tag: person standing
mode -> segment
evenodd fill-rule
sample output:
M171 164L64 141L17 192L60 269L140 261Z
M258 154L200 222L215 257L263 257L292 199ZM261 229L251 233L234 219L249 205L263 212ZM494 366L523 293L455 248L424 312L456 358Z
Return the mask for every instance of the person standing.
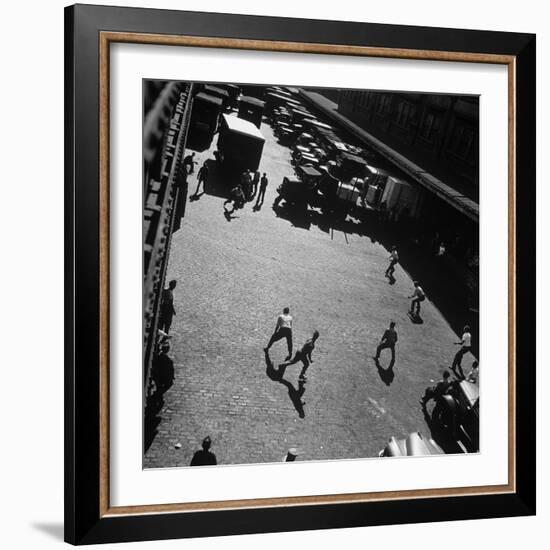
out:
M279 370L284 369L288 366L295 364L300 361L302 362L303 366L302 370L300 374L299 379L305 381L306 379L305 374L310 364L313 363L312 357L312 353L315 347L315 343L319 336L319 333L316 329L313 334L312 338L308 339L302 348L298 351L296 353L293 359L279 365Z
M263 204L268 183L268 179L265 172L264 172L261 178L260 183L260 187L255 207L257 209L259 209Z
M191 461L190 466L198 466L217 465L217 460L215 454L210 451L211 443L211 438L208 436L203 439L202 444L202 449L195 452L193 456Z
M463 330L462 338L460 342L455 342L455 345L460 345L461 347L454 357L452 366L451 368L456 375L457 373L457 368L460 372L459 376L462 378L465 378L462 368L461 363L463 357L466 353L471 352L471 335L470 328L467 324Z
M423 290L419 285L418 281L414 281L414 285L415 289L412 295L407 298L412 299L411 305L410 310L411 315L419 316L420 312L420 303L425 300L425 294ZM415 310L416 307L416 312Z
M449 389L451 384L450 378L450 374L446 369L443 374L443 378L434 386L426 389L424 396L422 398L421 402L424 408L426 406L427 402L431 399L438 401L442 396L446 394Z
M391 250L391 253L389 258L390 262L388 268L386 269L385 276L389 278L393 277L393 275L395 271L395 265L398 263L399 259L397 249L394 245Z
M479 364L477 360L472 363L472 367L471 370L466 379L467 381L476 384L480 383L479 382Z
M274 333L273 333L268 344L263 350L267 352L274 343L282 338L286 338L288 350L288 355L285 360L288 361L292 356L293 343L292 340L292 317L289 312L289 308L285 307L282 314L278 317Z
M171 326L173 317L176 313L174 306L174 296L173 292L177 284L177 280L170 280L168 288L164 289L162 293L161 300L159 322L158 328L168 334Z
M195 153L195 152L191 153L191 154L186 156L183 161L183 165L187 172L189 174L193 173L194 169L195 159L194 161Z
M392 357L391 362L392 366L395 361L395 345L398 339L397 333L395 329L396 322L391 321L388 329L386 329L383 335L377 348L375 358L374 356L375 361L379 361L380 354L383 349L390 349Z
M196 190L194 194L196 196L200 195L199 194L199 189L202 182L203 185L203 193L205 190L205 186L207 182L209 171L208 164L207 166L207 161L205 161L199 170L198 174L197 175L197 181L198 181Z
M251 200L252 199L253 199L257 192L259 186L260 180L260 173L261 172L257 171L254 174L252 184Z

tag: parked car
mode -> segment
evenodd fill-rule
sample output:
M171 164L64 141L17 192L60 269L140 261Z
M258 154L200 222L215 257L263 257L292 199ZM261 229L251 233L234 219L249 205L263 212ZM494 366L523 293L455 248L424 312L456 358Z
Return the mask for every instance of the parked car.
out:
M437 444L433 439L424 437L420 432L413 432L405 438L399 439L391 437L385 447L379 452L379 457L414 456L439 455L444 454L443 450Z
M448 391L436 403L431 416L433 424L445 433L449 438L453 439L463 452L479 452L479 386L466 380L452 382Z

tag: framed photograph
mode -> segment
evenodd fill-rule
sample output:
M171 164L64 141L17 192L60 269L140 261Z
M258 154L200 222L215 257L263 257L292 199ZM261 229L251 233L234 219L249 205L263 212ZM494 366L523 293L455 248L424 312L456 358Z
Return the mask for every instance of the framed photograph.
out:
M535 36L527 34L80 5L65 10L66 121L65 420L65 541L84 544L528 515L535 514Z

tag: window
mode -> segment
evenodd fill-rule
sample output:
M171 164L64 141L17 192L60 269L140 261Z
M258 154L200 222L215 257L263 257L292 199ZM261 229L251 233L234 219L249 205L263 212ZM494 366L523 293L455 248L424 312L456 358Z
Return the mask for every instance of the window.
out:
M410 124L415 112L415 106L409 102L403 101L399 104L397 111L396 118L396 123L403 128L407 128Z
M378 99L377 112L381 114L383 114L389 111L391 100L391 96L387 95L383 94L385 95L380 95Z
M474 129L458 119L455 123L447 149L450 152L454 155L464 160L471 160L474 141Z
M433 141L435 136L439 130L441 122L441 117L432 112L426 114L423 121L420 131L420 136L429 142Z

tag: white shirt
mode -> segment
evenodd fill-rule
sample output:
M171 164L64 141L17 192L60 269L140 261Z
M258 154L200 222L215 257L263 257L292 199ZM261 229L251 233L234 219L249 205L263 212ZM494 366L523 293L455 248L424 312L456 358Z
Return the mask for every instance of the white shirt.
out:
M280 328L292 328L292 319L291 315L287 314L281 314L278 318L277 322L277 326Z
M462 337L463 346L466 347L471 347L471 333L467 332L465 332Z

